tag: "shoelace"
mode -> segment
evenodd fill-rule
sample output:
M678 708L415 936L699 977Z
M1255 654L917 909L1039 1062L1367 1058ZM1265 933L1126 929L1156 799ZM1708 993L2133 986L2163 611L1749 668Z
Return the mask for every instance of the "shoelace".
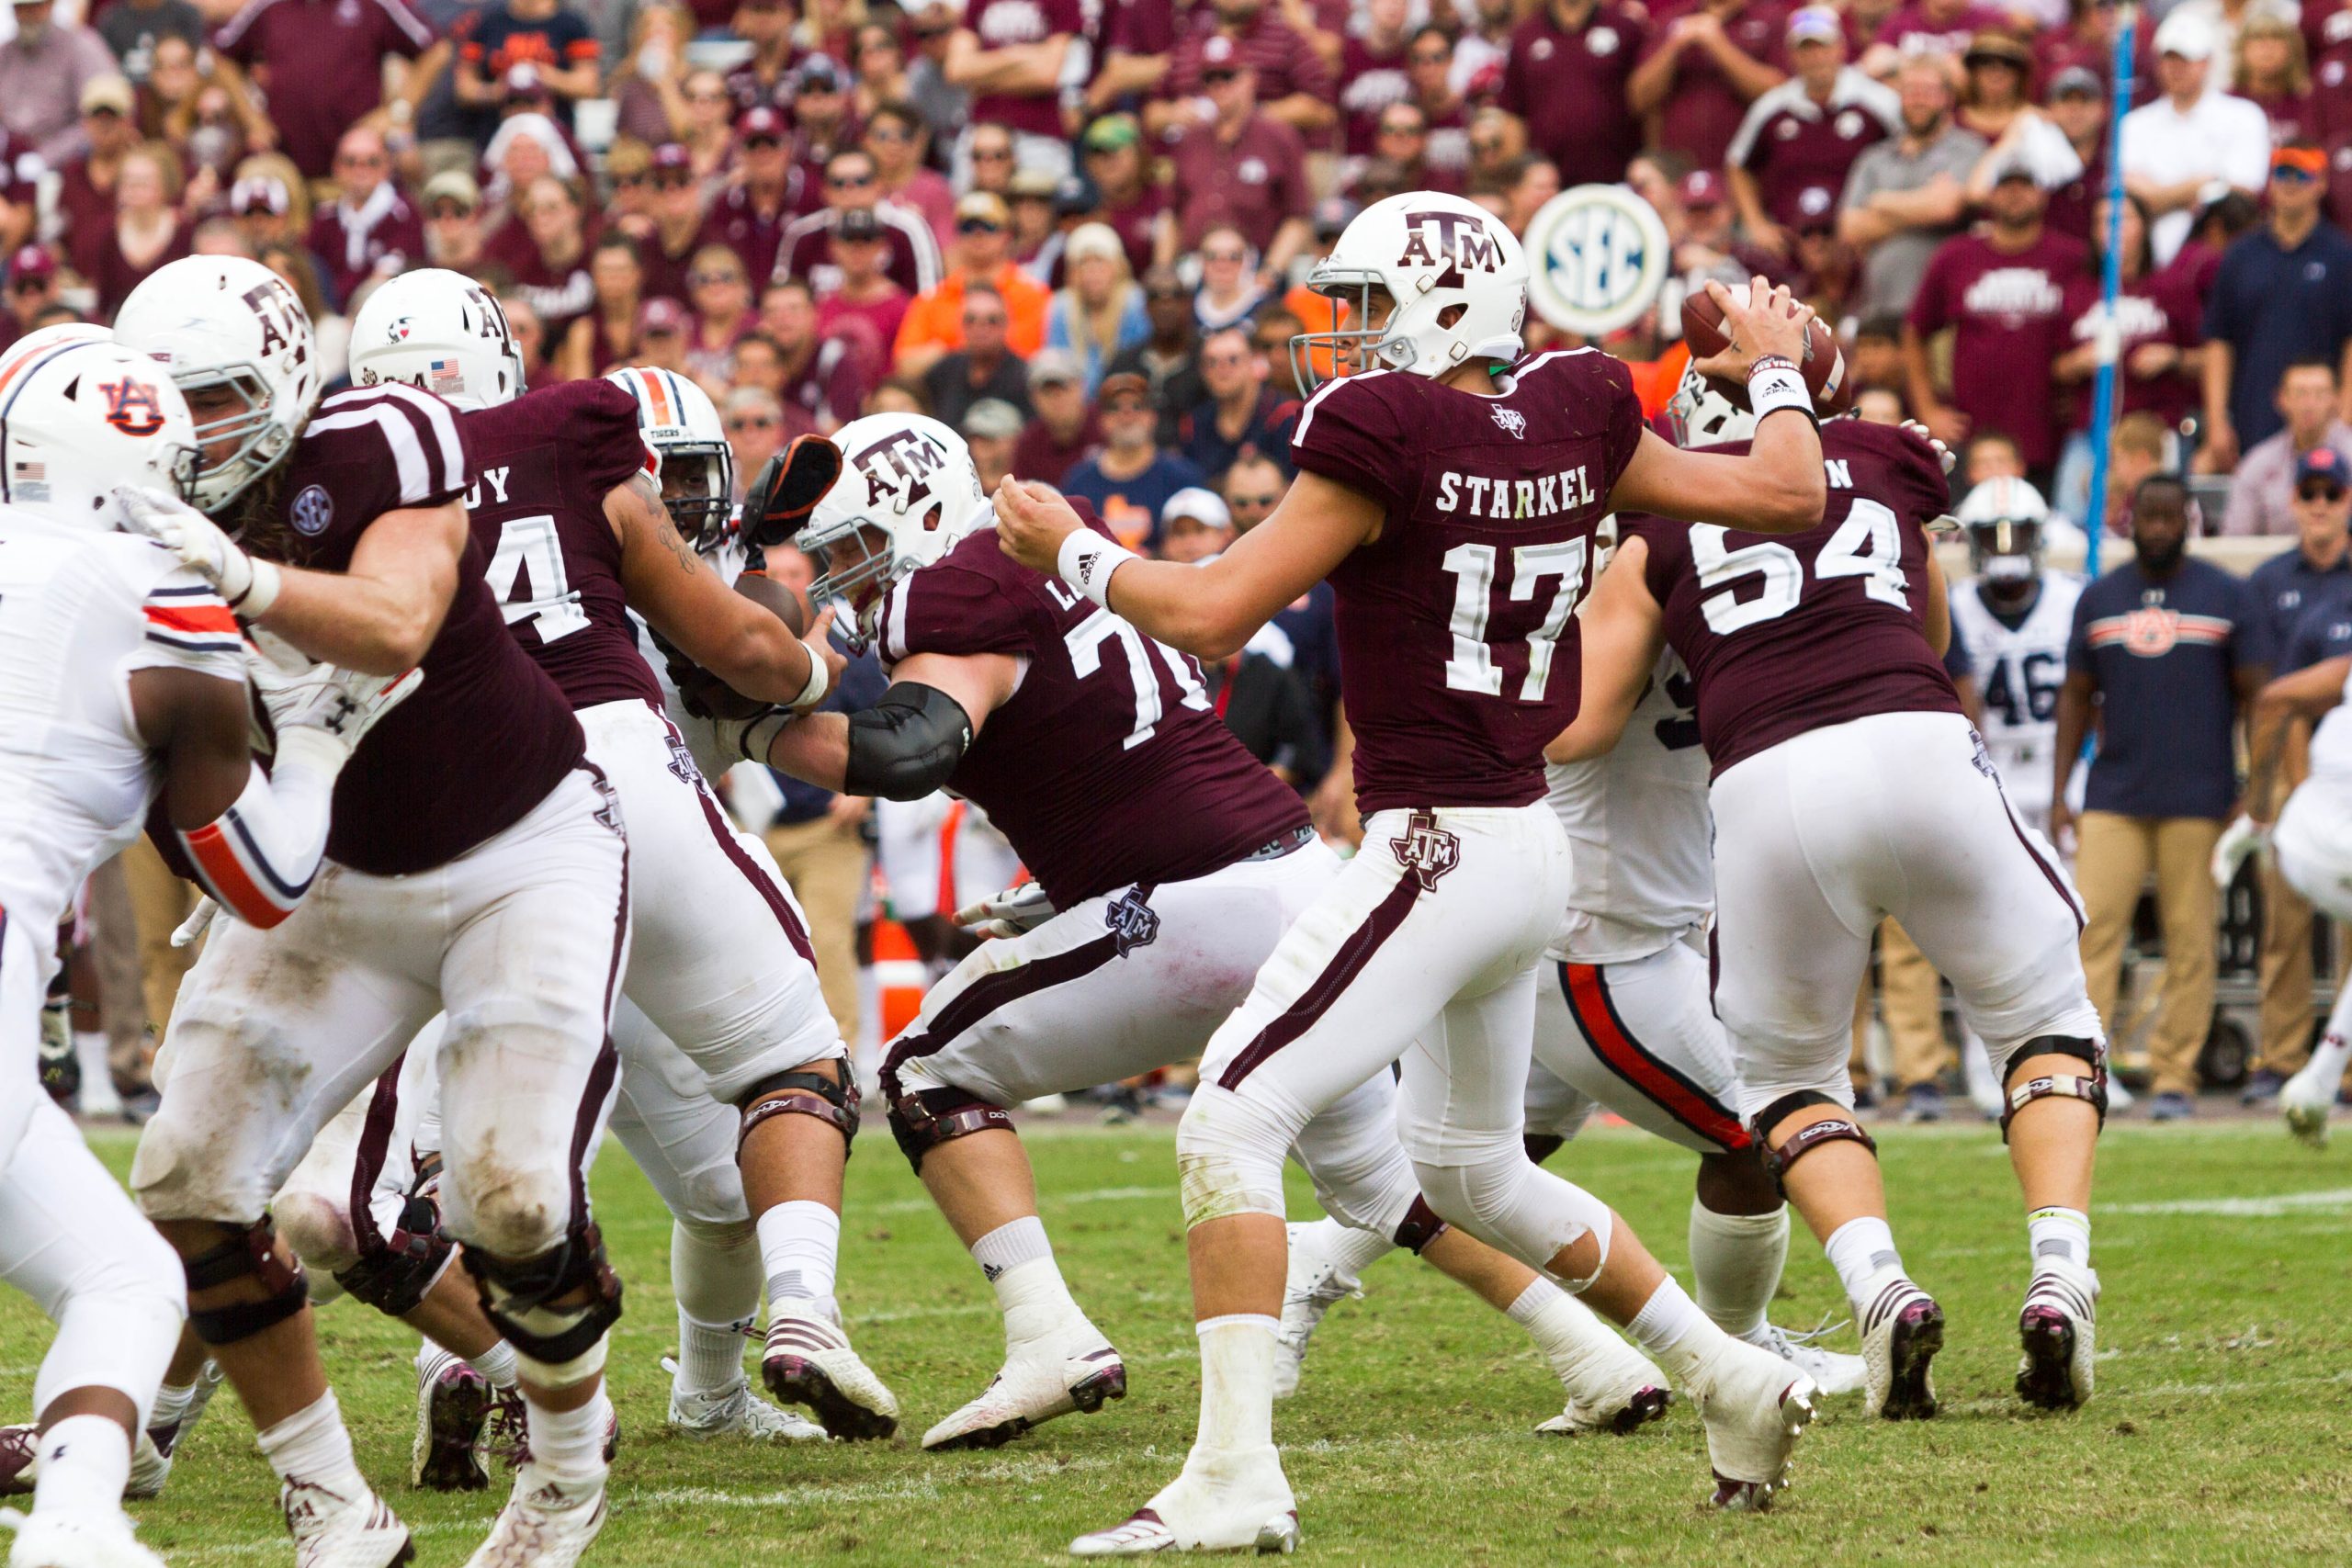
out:
M1773 1334L1787 1345L1799 1348L1807 1348L1833 1334L1850 1326L1850 1318L1829 1322L1830 1314L1826 1312L1815 1327L1806 1331L1793 1332L1777 1325L1768 1325Z

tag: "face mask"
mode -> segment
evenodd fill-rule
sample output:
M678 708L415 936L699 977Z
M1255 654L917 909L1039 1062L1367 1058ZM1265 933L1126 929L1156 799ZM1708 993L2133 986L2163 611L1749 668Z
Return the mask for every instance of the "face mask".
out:
M1989 556L1984 562L1982 575L1989 581L2017 583L2030 580L2033 574L2033 563L2030 557L2013 554Z

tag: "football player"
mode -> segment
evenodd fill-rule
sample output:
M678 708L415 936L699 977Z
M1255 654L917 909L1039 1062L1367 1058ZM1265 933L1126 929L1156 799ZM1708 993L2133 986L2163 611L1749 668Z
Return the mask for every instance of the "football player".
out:
M215 587L149 541L118 532L128 519L118 486L181 494L195 475L198 436L183 397L158 366L88 328L37 333L0 359L0 1055L18 1087L0 1100L0 1277L29 1294L59 1327L35 1380L34 1500L29 1516L8 1512L14 1568L161 1568L120 1509L133 1455L184 1321L186 1294L177 1260L35 1081L41 1002L55 961L52 933L85 876L134 838L153 802L208 886L257 928L291 915L320 875L336 779L368 727L416 687L416 679L345 674L324 664L263 689L275 734L275 763L266 774L251 761L246 655L230 608Z
M1337 873L1336 856L1316 839L1299 797L1254 760L1217 718L1195 664L996 548L987 501L965 443L944 425L922 416L874 415L839 434L843 467L797 539L823 571L813 591L874 639L894 682L877 705L857 713L739 724L741 753L831 789L910 799L948 787L989 812L1037 881L980 911L994 936L929 992L915 1021L888 1048L881 1081L899 1144L991 1282L1004 1315L1008 1359L987 1390L925 1434L928 1449L995 1447L1050 1418L1123 1396L1126 1373L1116 1351L1069 1296L1036 1210L1033 1176L1007 1109L1032 1099L1132 1077L1194 1055L1247 987L1281 932ZM1384 1240L1410 1247L1526 1325L1600 1423L1636 1425L1664 1408L1663 1379L1563 1292L1435 1220L1419 1196L1394 1132L1393 1086L1382 1074L1300 1131L1298 1153L1331 1211Z
M1181 1476L1123 1525L1072 1543L1080 1555L1283 1545L1296 1539L1295 1506L1272 1439L1270 1391L1286 1259L1280 1161L1306 1120L1402 1058L1400 1121L1419 1185L1439 1215L1547 1273L1632 1331L1700 1404L1722 1504L1767 1504L1813 1406L1810 1378L1714 1326L1603 1202L1529 1162L1521 1138L1538 963L1571 894L1569 842L1544 797L1544 747L1576 713L1579 634L1574 622L1601 518L1614 509L1687 511L1794 531L1818 518L1823 475L1810 394L1799 371L1811 314L1757 281L1742 298L1712 285L1735 344L1707 368L1754 381L1768 414L1750 456L1692 456L1649 433L1625 367L1592 349L1521 357L1528 265L1515 236L1474 202L1420 191L1375 202L1354 219L1309 283L1351 306L1347 328L1293 340L1303 386L1324 352L1352 371L1310 397L1292 439L1299 476L1277 511L1214 561L1197 567L1141 560L1091 528L1050 491L1008 483L995 497L1003 547L1151 636L1196 655L1221 657L1320 579L1333 582L1364 847L1277 943L1245 1003L1214 1035L1178 1137L1204 1382L1200 1434Z
M1944 515L1947 495L1941 455L1917 431L1844 418L1822 428L1827 500L1814 526L1793 536L1635 518L1586 612L1585 706L1555 755L1597 757L1618 740L1664 648L1671 645L1694 679L1699 728L1713 768L1718 1011L1739 1055L1742 1109L1784 1191L1824 1243L1861 1327L1870 1410L1891 1420L1935 1414L1930 1364L1944 1337L1942 1309L1906 1275L1888 1224L1873 1143L1853 1117L1847 1062L1854 996L1880 919L1896 918L1953 986L1962 1015L1988 1048L2007 1100L2003 1129L2028 1211L2030 1278L2018 1324L2024 1353L2016 1386L2031 1404L2070 1409L2091 1395L2097 1278L2089 1267L2088 1204L2095 1142L2105 1110L2105 1051L2076 955L2081 910L2051 848L2010 807L1941 661L1950 629L1945 590L1924 529ZM1730 436L1765 433L1736 402L1710 421Z
M2074 608L2086 582L2080 575L2049 569L2041 561L2050 513L2040 492L2022 479L1997 476L1973 488L1957 510L1956 520L1966 531L1974 581L1951 595L1951 631L1978 673L1985 747L2011 804L2030 827L2047 835L2050 817L2051 756Z
M435 1011L450 1017L440 1064L450 1111L442 1202L446 1231L466 1247L486 1315L518 1353L532 1455L473 1564L570 1563L603 1517L605 1336L621 1304L579 1173L610 1104L616 1066L607 1032L629 933L628 840L610 784L585 759L581 730L559 690L508 635L463 502L478 480L454 410L407 386L354 389L322 400L313 329L290 287L244 258L204 256L167 264L134 290L117 315L117 338L163 365L188 400L203 459L191 507L159 494L135 500L130 521L167 546L289 662L318 659L386 675L423 668L420 691L366 737L338 782L325 863L308 899L275 926L220 921L181 992L163 1051L164 1102L140 1142L130 1183L187 1268L191 1323L254 1416L301 1562L378 1568L413 1551L408 1531L361 1476L318 1355L304 1276L272 1230L267 1206L326 1120L385 1071Z

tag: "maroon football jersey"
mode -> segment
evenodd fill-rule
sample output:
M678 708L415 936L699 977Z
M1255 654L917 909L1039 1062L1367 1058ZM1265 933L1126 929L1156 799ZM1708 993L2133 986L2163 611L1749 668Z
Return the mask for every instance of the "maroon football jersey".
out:
M1292 441L1295 464L1380 502L1387 516L1378 539L1351 554L1332 574L1346 714L1356 736L1355 782L1360 810L1525 805L1544 797L1543 748L1574 719L1580 697L1580 640L1573 612L1589 585L1593 534L1645 429L1641 408L1624 363L1590 349L1548 353L1521 363L1506 395L1491 398L1443 386L1428 377L1381 370L1328 383L1305 405Z
M522 818L582 759L582 736L560 692L514 644L484 578L492 558L476 536L467 543L451 606L424 659L421 688L369 730L337 781L327 856L371 874L407 874L441 865ZM288 463L279 491L292 534L294 564L345 571L361 535L379 517L394 510L436 506L464 496L474 480L466 421L436 398L401 385L337 393L322 401Z
M606 494L649 466L634 397L614 382L595 379L552 385L503 405L462 415L477 477L467 499L474 538L490 558L487 580L514 637L576 708L637 698L660 706L663 696L654 674L639 653L621 577L622 547L603 509Z
M1715 773L1796 735L1881 712L1962 712L1951 678L1926 639L1928 523L1948 512L1947 487L1939 460L1926 441L1905 430L1848 418L1828 422L1820 431L1829 484L1823 523L1802 535L1770 535L1647 518L1625 520L1625 531L1647 543L1646 583L1663 611L1668 638L1696 682L1699 727ZM1743 453L1748 444L1734 443L1707 450Z
M983 530L895 586L885 607L880 654L887 666L917 653L1011 655L1026 665L1013 696L989 716L948 782L951 789L979 805L1059 908L1129 884L1179 882L1216 871L1308 824L1303 801L1247 751L1216 715L1193 659L1145 637L1125 621L1002 554L993 530ZM1071 501L1088 527L1108 532L1084 502Z

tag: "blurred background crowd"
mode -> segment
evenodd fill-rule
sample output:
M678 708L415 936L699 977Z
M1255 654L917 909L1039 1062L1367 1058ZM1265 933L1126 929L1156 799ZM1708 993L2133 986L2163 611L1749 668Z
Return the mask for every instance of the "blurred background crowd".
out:
M2352 570L2344 544L2352 419L2352 0L2178 0L2142 15L2120 138L2110 138L2117 11L2087 0L17 0L0 8L0 342L60 319L102 320L154 267L192 251L251 254L288 278L311 310L336 383L353 312L377 280L423 264L462 269L499 290L540 384L643 362L693 376L718 402L741 479L789 437L886 409L927 412L964 433L989 484L1006 472L1085 496L1128 545L1185 560L1211 555L1280 503L1301 390L1289 340L1334 314L1303 280L1360 206L1403 189L1456 190L1521 231L1563 187L1623 182L1658 211L1672 274L1656 309L1601 346L1673 378L1680 298L1710 277L1783 280L1840 328L1863 417L1920 420L1963 456L1954 486L2020 475L2128 561L2140 479L2190 475L2189 532L2278 540L2276 583L2238 587L2218 723L2238 726L2247 677L2352 647ZM894 829L860 802L739 778L733 804L768 836L835 946L828 993L853 1040L883 1028L889 960L847 945L871 899L874 844L918 969L948 950L945 914L1001 868L945 801ZM1220 712L1342 840L1353 830L1328 589L1212 677ZM2300 1060L2327 949L2304 915L2263 922L2262 1022L2209 1077L2262 1087ZM152 916L83 970L87 993L109 967L115 1080L135 1095L177 970ZM2110 146L2120 147L2120 376L2105 516L2086 515ZM2227 908L2182 911L2188 850L2169 840L2129 883L2156 875L2174 934L2218 921L2224 985L2232 950ZM1871 1075L1906 1095L1951 1072L1950 1052L1920 1045ZM2150 822L2221 820L2209 791L2148 807ZM2217 964L2163 1006L2203 1030Z

